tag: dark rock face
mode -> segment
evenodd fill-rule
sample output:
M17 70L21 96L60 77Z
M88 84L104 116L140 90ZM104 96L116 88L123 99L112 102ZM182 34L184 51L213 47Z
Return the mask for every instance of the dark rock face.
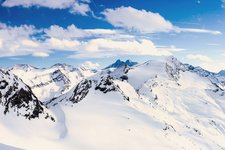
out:
M178 80L180 77L180 71L185 71L183 67L183 65L179 60L178 61L175 57L171 56L167 58L166 61L165 69L167 73L169 78L175 81L179 81Z
M128 76L126 75L124 75L119 78L123 81L126 80L127 81L128 80Z
M122 97L123 95L124 100L125 100L129 101L130 99L129 97L124 94L124 93L120 88L120 87L113 82L114 80L114 78L109 75L105 77L101 77L101 79L99 83L97 84L96 85L95 90L98 90L106 94L106 93L114 91L114 92L116 91L120 93L121 93ZM124 80L128 79L127 76L124 76L125 79Z
M4 80L2 81L0 81L0 89L5 89L5 87L9 84Z
M18 116L19 115L22 115L29 119L36 118L38 118L40 113L41 114L44 113L44 110L41 104L33 94L32 92L26 91L22 88L10 97L8 99L5 103L4 105L5 107L4 114L8 113L10 108L16 112ZM30 108L30 106L32 106L34 107L32 111L31 112L27 111L23 113L25 114L20 113L19 109L20 110L22 108L26 108L26 110L29 110Z
M105 77L102 77L99 84L96 85L95 90L99 90L103 92L104 93L110 92L111 91L115 91L116 89L116 88L112 80L113 78L109 76Z
M57 70L53 72L51 76L53 81L56 82L64 81L62 82L65 84L69 84L71 81L59 70Z
M39 118L40 114L42 114L46 115L45 119L50 117L53 121L54 119L44 112L44 107L43 105L36 97L32 92L30 88L22 82L22 81L12 74L5 72L1 70L0 73L0 104L3 108L5 116L8 113L15 112L18 116L22 116L28 119L30 119Z
M43 87L52 83L56 83L63 82L63 84L70 84L71 82L66 76L66 75L62 73L62 71L58 69L58 70L55 71L50 74L51 78L51 79L44 82L40 82L40 83L35 85L31 87L32 89L35 88L39 88Z
M92 86L92 81L90 80L85 79L78 83L78 85L73 89L69 92L58 97L56 97L52 99L45 103L46 106L49 107L54 106L63 101L63 100L67 101L71 101L73 103L77 103L84 99L87 95L88 94L90 89Z
M81 81L76 87L74 91L73 97L69 100L72 101L73 103L77 103L79 102L84 98L85 98L89 91L89 90L92 86L92 81L90 80L84 79L86 80Z

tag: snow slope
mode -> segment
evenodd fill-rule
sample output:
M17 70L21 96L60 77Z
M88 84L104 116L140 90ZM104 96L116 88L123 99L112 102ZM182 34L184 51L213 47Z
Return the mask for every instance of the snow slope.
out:
M55 122L47 119L37 119L30 121L24 118L16 118L11 114L1 117L0 128L1 133L0 136L1 143L25 149L69 149L102 150L107 149L112 150L163 149L184 149L189 150L210 149L221 150L225 149L225 91L221 87L220 82L216 82L209 76L203 76L199 73L189 69L174 57L170 57L162 61L149 61L145 63L131 67L127 66L122 66L112 71L103 70L82 79L73 87L68 91L53 98L45 102L47 107L54 117ZM18 125L21 130L17 130ZM36 130L40 132L32 132Z
M0 144L0 149L3 150L21 150L21 149L10 146L2 144Z

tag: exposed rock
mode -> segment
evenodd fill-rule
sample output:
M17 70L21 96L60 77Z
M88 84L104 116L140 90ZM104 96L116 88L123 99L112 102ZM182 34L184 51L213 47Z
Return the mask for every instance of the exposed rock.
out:
M13 112L17 114L17 116L23 116L28 119L30 119L39 118L40 114L42 114L48 118L50 117L53 121L54 120L49 114L44 111L44 106L37 98L33 93L30 88L22 82L19 78L8 72L5 72L1 70L0 73L0 104L2 108L3 106L4 114L5 114Z
M74 102L72 103L77 103L83 99L88 94L89 90L92 86L92 81L90 80L84 79L86 80L81 81L76 87L74 91L74 95L70 98L70 101Z

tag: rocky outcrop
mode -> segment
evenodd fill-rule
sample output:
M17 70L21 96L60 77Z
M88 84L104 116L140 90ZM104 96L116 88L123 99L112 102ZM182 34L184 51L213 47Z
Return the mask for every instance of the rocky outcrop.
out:
M30 88L22 82L19 78L8 72L4 72L3 70L0 70L0 104L2 108L5 115L12 112L16 113L17 116L22 116L28 119L30 119L39 118L41 114L42 115L46 117L44 118L50 118L54 120L49 114L45 112L45 108L43 104L39 101Z

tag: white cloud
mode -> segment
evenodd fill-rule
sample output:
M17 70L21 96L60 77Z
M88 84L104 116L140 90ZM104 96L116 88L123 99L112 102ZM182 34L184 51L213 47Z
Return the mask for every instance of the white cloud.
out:
M212 60L207 56L199 54L190 54L186 56L187 59L200 61L203 62L211 62Z
M200 64L201 67L207 70L214 72L218 72L225 69L225 63L217 62L219 61L216 61L208 63L207 62Z
M3 2L2 6L11 7L20 6L25 7L29 8L27 7L37 6L42 7L46 7L54 9L64 9L70 7L74 2L74 0L21 0L23 1L19 0L7 0Z
M119 31L108 29L86 29L85 31L88 33L94 35L92 34L97 35L101 35L104 34L102 35L113 34L117 34L118 32Z
M105 17L106 21L107 21L114 26L126 29L143 33L147 33L168 32L172 31L177 32L186 32L203 33L207 33L216 35L221 34L221 32L212 30L202 29L182 28L174 26L171 22L167 20L159 14L144 10L140 10L130 7L123 7L123 6L118 8L112 9L107 9L102 12L102 13Z
M3 40L1 38L0 40L0 48L2 48L3 44Z
M97 69L101 66L97 63L94 63L90 61L85 61L84 63L79 66L89 69Z
M118 38L119 35L122 35L121 31L117 30L107 29L81 29L77 28L73 23L72 25L70 25L65 28L61 27L57 25L53 25L46 29L44 29L45 36L50 37L52 37L60 39L79 39L83 38L98 37L105 36L103 37L110 36L116 36ZM124 33L123 35L125 35Z
M106 9L103 13L105 16L107 21L116 27L120 27L128 29L147 33L162 32L168 32L173 29L173 25L168 21L163 18L160 14L156 13L149 12L144 10L138 10L131 7L118 7L120 8L112 9Z
M173 52L182 50L184 49L179 49L173 46L169 47L158 47L150 40L145 39L135 40L116 40L99 38L98 39L94 39L87 41L89 42L84 42L80 45L79 49L84 51L80 51L75 55L74 55L70 57L77 58L91 58L96 57L94 58L107 57L119 55L141 55L162 56L167 56L172 55Z
M185 32L200 33L206 33L216 35L220 35L223 34L219 31L211 30L204 29L200 29L186 28L175 28L175 31L178 32Z
M50 25L50 28L44 30L44 32L45 32L47 36L57 38L63 39L68 38L76 38L85 37L86 35L85 31L82 30L77 28L75 25L71 25L66 28L65 29L61 27L56 25L52 25L51 27Z
M221 54L224 56L225 56L225 53Z
M0 22L0 28L6 28L8 26L5 24Z
M29 47L38 47L39 45L35 42L31 40L25 39L26 40L22 40L21 44L22 42L22 45Z
M49 48L49 49L64 50L75 50L76 47L80 45L80 42L75 40L60 39L54 38L49 38L51 39L47 39L46 42Z
M31 37L39 31L33 26L31 26L23 25L18 27L14 27L6 26L7 25L0 27L0 37L1 41L0 54L1 57L6 56L12 56L25 55L30 53L34 51L37 46L38 46L37 41L34 41L36 40Z
M84 16L87 16L87 12L91 12L91 10L88 4L80 3L74 3L71 9L70 8L70 13L75 14L80 14Z
M5 0L2 4L2 6L7 7L12 7L21 6L27 8L34 6L39 7L44 7L52 9L69 9L70 12L74 14L88 15L86 14L89 12L91 12L91 10L88 4L91 1L73 0Z
M35 52L31 55L37 57L48 57L50 55L48 53L42 52Z
M216 43L210 43L206 45L213 46L220 46L222 44Z
M31 55L39 57L47 57L49 53L57 50L66 51L70 51L76 54L70 57L79 58L103 57L107 57L119 55L142 55L165 56L172 55L172 53L183 50L175 47L176 46L157 46L150 39L141 38L138 40L132 36L127 35L117 30L97 29L86 29L82 30L77 28L73 25L64 28L57 26L51 26L50 28L37 30L35 27L31 26L24 25L22 26L16 27L6 26L0 29L0 57L10 56ZM35 34L41 35L41 40L35 38Z
M199 66L200 66L205 69L209 71L215 72L219 72L220 70L225 69L225 63L219 60L213 60L207 56L199 54L191 54L186 56L187 59L199 61Z

